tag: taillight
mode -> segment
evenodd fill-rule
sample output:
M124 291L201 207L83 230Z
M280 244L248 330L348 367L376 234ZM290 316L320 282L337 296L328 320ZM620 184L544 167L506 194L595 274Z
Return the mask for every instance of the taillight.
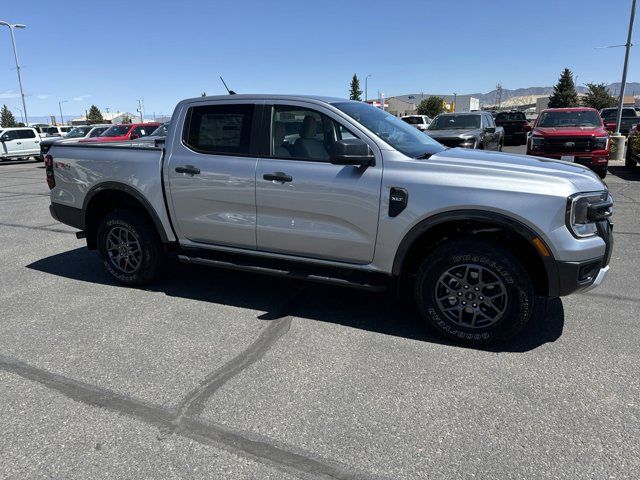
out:
M55 186L54 169L53 162L53 157L47 153L44 158L45 169L46 175L47 184L50 189L53 189Z

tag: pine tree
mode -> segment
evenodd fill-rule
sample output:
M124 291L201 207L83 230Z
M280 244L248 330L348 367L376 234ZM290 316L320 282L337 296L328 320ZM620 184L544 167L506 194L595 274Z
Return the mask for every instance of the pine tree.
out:
M87 122L90 124L103 123L104 119L101 112L97 106L93 105L92 104L87 115Z
M599 110L603 108L615 107L617 103L615 98L611 94L611 93L604 83L599 84L589 83L587 84L588 90L583 100L584 105Z
M0 126L4 128L9 127L16 127L16 121L14 116L7 106L4 104L0 112Z
M361 96L363 92L360 88L360 85L359 80L356 74L354 72L354 74L351 81L350 88L350 93L349 98L352 100L362 101Z
M565 68L560 77L558 82L554 87L553 93L549 99L549 108L561 108L578 106L578 99L572 72L567 68Z
M444 104L443 97L431 96L421 101L417 108L417 113L420 115L426 115L433 119L433 118L444 111L443 102Z

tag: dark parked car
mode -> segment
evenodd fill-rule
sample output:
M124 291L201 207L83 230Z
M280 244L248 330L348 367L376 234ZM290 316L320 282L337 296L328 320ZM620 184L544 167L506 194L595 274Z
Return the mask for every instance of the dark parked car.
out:
M629 134L630 129L640 121L638 114L634 107L622 108L622 115L620 128L619 132L625 135ZM600 110L600 115L604 122L605 128L609 131L615 131L616 129L617 114L618 108L605 108Z
M451 147L460 147L474 149L497 150L501 151L504 144L504 129L496 126L493 117L488 112L470 112L468 113L448 113L438 115L431 123L426 132L431 137L443 145Z
M629 168L635 169L640 162L640 123L632 128L629 132L627 143L625 162L625 166Z
M504 128L504 136L505 142L512 142L518 145L526 144L527 134L531 130L531 126L527 120L524 113L519 111L507 111L503 112L499 112L494 116L496 125Z

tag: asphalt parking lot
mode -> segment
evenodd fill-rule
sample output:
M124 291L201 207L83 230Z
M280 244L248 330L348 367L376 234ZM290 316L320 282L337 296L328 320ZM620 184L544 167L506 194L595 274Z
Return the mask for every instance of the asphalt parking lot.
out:
M415 479L430 478L638 478L640 467L640 292L637 285L640 268L640 175L613 164L606 180L615 199L615 244L610 277L598 290L551 301L545 318L529 326L522 338L500 349L485 351L451 345L423 332L412 311L384 295L176 264L162 281L146 289L121 288L106 275L96 254L87 250L71 229L48 216L48 191L40 163L0 163L0 423L0 478L222 478L226 479L361 478Z

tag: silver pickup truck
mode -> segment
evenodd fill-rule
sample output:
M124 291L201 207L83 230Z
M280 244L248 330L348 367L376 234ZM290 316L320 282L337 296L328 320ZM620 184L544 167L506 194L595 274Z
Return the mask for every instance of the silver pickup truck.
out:
M411 295L427 326L454 340L481 345L508 338L523 328L533 313L534 302L596 287L606 277L612 246L612 200L604 183L588 169L579 165L525 156L445 147L408 124L366 103L324 97L261 95L232 95L184 100L175 107L166 141L151 145L55 144L45 158L53 218L79 229L78 238L86 238L88 249L97 249L109 274L128 286L144 284L158 277L169 253L183 262L257 272L372 290L398 287Z

